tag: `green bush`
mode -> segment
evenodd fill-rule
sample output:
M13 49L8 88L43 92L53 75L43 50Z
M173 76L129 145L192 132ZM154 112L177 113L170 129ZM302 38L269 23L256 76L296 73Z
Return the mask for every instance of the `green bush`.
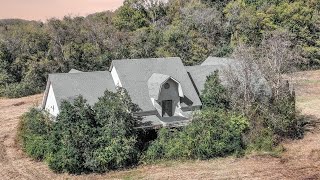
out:
M32 85L32 84L24 82L20 82L22 83L14 83L10 84L2 89L1 91L0 89L0 94L3 96L11 98L17 98L26 96L37 93L41 92L43 90L42 87Z
M31 157L38 160L43 160L49 150L49 145L48 140L46 136L36 135L31 134L27 136L25 136L25 144L24 148L26 153Z
M121 168L129 166L137 162L139 152L137 148L137 138L135 128L138 118L134 118L132 114L137 108L131 101L125 90L120 89L117 93L106 91L103 97L99 98L99 100L93 107L89 106L81 96L75 99L73 103L63 102L61 106L61 110L57 118L57 121L54 126L53 131L50 137L50 152L47 159L49 164L49 167L57 172L68 172L72 173L93 172L104 172L109 170Z
M114 134L111 130L109 135L105 137L100 137L110 142L106 143L101 143L88 154L87 159L85 166L94 172L104 172L110 170L122 168L130 166L136 164L138 157L139 152L136 146L137 141L135 136L131 137L127 137L122 134L117 134L117 136L111 135Z
M48 139L51 132L51 128L52 124L47 115L33 108L28 112L22 116L19 126L18 136L19 140L22 145L22 147L27 154L35 159L40 160L44 159L49 149Z
M207 159L215 157L225 156L229 154L240 152L243 150L242 134L247 130L249 124L246 118L219 110L215 110L210 108L211 109L206 109L194 114L192 123L180 131L169 132L171 131L164 129L160 130L158 137L150 146L146 152L145 152L143 161L148 162L164 159Z
M95 112L96 126L95 140L93 143L93 147L92 151L87 158L86 166L87 166L93 171L103 172L108 170L121 168L135 164L138 160L138 156L139 152L137 146L137 133L134 128L135 128L138 122L137 118L133 117L132 113L140 109L132 102L125 89L119 89L117 93L106 91L103 97L99 98L99 101L95 104L93 108Z
M47 115L33 108L28 112L24 114L20 123L19 134L19 139L25 152L31 157L40 160L46 160L50 168L57 172L81 173L88 172L104 172L109 170L127 167L136 164L138 160L140 152L137 147L137 132L134 128L138 122L138 118L133 117L133 112L140 110L136 105L132 103L130 98L124 89L120 89L115 93L106 91L103 97L99 98L99 101L92 107L86 103L86 101L82 96L76 97L72 103L66 101L62 102L59 114L55 122L50 121Z
M55 167L55 171L61 172L63 171L72 173L85 172L86 168L84 166L85 160L85 154L90 152L92 148L92 141L94 140L95 128L95 124L94 113L90 106L86 104L86 100L81 97L75 99L73 103L65 101L61 104L61 109L54 126L53 131L50 137L51 148L50 149L52 154L48 160L49 166L51 168ZM58 161L61 166L54 164L52 164Z
M251 142L248 142L248 146L247 150L250 152L251 151L257 151L268 152L272 152L277 145L277 143L275 140L273 131L269 129L265 128L264 128L260 130L251 138Z
M208 107L222 109L229 109L230 107L230 96L229 96L226 88L221 84L221 80L219 78L219 71L216 70L214 73L207 77L204 87L204 88L200 97L204 107Z
M271 106L265 116L267 125L272 129L274 133L282 137L299 138L303 136L303 119L299 118L299 116L295 109L295 97L290 95L289 93L283 95L278 99L271 103Z

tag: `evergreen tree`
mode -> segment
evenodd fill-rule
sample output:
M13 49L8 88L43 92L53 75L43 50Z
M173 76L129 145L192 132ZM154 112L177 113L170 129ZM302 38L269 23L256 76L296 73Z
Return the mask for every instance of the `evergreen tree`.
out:
M49 165L53 170L60 172L64 172L77 173L89 171L84 165L86 161L86 155L89 154L93 147L92 145L97 132L95 126L96 126L94 113L90 106L86 104L86 100L81 96L77 97L72 103L65 101L61 103L61 110L57 118L57 122L55 123L53 131L51 135L51 153L48 159Z
M47 159L49 163L50 168L58 172L82 173L83 172L104 172L113 169L121 168L132 165L137 162L139 152L137 148L137 135L135 128L139 120L133 116L133 112L139 109L132 103L130 98L124 89L120 89L115 93L107 91L92 108L87 104L85 99L81 96L77 97L72 104L66 101L62 103L60 112L50 137L50 151L47 155Z
M208 76L204 86L204 88L200 97L204 107L208 107L222 109L229 109L230 107L230 101L227 90L221 83L221 81L219 78L219 72L217 71L215 71L212 75Z

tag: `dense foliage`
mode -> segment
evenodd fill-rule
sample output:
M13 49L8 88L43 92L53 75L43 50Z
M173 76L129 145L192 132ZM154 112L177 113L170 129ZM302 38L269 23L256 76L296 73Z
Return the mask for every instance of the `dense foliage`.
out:
M320 38L319 14L320 4L318 0L274 0L270 1L258 0L203 0L199 1L187 0L170 0L166 3L160 0L126 0L123 5L114 12L103 12L90 15L86 17L66 17L62 20L50 19L46 23L32 21L12 20L6 20L0 21L0 96L17 97L35 93L43 90L48 73L61 72L67 72L72 68L85 71L106 70L113 59L158 57L175 56L181 57L185 65L191 65L198 64L210 55L219 56L227 56L231 54L234 48L243 43L259 47L264 37L274 31L287 31L291 51L298 52L301 57L295 66L302 68L318 67L320 58Z
M19 126L18 136L23 149L27 154L33 158L38 160L42 160L46 155L49 151L49 145L50 133L52 130L52 121L49 120L48 116L44 114L36 109L35 110L34 108L22 116Z
M208 108L194 114L192 123L180 131L176 131L172 132L168 129L161 129L156 140L152 143L146 152L143 160L146 162L152 162L163 159L207 159L215 157L219 157L229 155L233 153L238 153L244 150L244 145L242 140L242 136L249 126L249 121L242 116L236 115L219 110Z
M219 71L215 71L214 73L208 76L206 82L204 86L204 90L202 92L200 97L203 105L203 107L207 107L221 109L229 109L230 107L230 94L228 94L226 87L225 87L221 84L221 80L219 78Z
M103 172L114 169L130 166L138 161L137 134L134 128L139 120L132 116L133 111L137 110L135 105L132 103L125 90L120 90L116 93L106 91L103 97L92 107L87 104L85 99L80 96L71 103L66 101L62 103L60 112L55 123L48 119L48 116L34 109L24 115L21 122L20 139L21 139L23 148L28 155L39 160L46 160L50 168L58 172L82 173L85 172Z
M103 172L135 165L139 162L152 163L162 160L203 159L208 159L216 157L221 157L233 154L238 155L246 151L258 151L277 152L280 138L296 138L303 135L302 122L297 116L295 109L295 97L286 84L283 85L284 89L277 98L270 98L268 104L258 101L262 98L257 97L249 108L245 106L232 106L232 104L242 104L233 101L243 101L236 98L231 98L232 89L223 87L217 71L208 76L201 97L204 109L194 112L191 122L188 126L176 129L163 128L159 130L158 135L155 139L151 139L145 132L135 130L140 119L133 116L133 112L139 111L138 106L132 103L125 89L118 89L117 93L106 91L96 104L92 107L87 104L85 99L80 96L71 103L66 101L62 103L60 112L55 122L50 121L46 114L35 109L31 110L23 116L20 126L19 136L26 153L35 159L47 161L51 169L58 172L80 173L87 172Z

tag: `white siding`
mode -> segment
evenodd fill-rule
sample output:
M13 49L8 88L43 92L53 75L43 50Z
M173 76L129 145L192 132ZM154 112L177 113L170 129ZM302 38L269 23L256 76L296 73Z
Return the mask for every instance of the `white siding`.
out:
M45 110L49 112L51 115L56 116L59 114L59 110L58 107L54 93L54 92L51 84L49 90L48 95L46 100L45 109Z
M116 67L113 67L111 73L113 80L115 84L115 86L120 87L122 87L122 85L119 77L115 68Z

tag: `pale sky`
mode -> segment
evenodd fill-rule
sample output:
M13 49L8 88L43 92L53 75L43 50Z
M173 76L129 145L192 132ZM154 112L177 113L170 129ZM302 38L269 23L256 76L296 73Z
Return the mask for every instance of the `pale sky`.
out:
M52 17L61 18L66 15L70 15L74 16L78 15L83 16L93 13L108 10L114 10L118 7L122 5L123 0L0 0L0 19L17 18L21 19L34 20L40 20L44 21Z

